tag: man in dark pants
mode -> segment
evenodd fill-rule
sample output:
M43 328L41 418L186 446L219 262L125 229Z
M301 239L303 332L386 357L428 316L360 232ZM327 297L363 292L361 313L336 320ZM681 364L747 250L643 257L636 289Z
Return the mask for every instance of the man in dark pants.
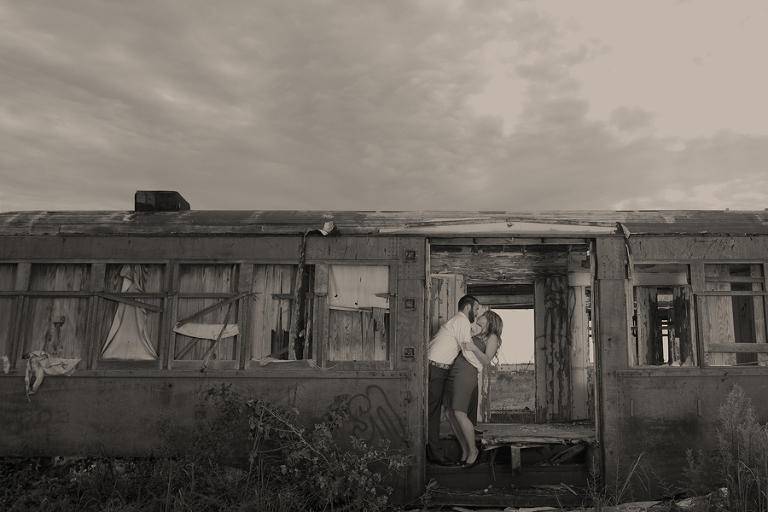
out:
M452 464L445 456L439 438L443 390L450 367L461 349L461 343L467 341L471 342L471 325L480 311L480 303L473 297L468 295L461 298L458 304L458 313L444 324L440 328L429 344L428 354L429 364L428 411L428 435L427 458L431 463L447 465Z

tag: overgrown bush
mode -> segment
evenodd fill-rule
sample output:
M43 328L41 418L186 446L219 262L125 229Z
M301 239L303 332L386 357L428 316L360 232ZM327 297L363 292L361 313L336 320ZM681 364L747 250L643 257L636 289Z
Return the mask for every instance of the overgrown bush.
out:
M350 446L341 445L337 435L344 424L349 421L348 403L344 400L336 404L319 423L308 430L298 425L299 410L278 408L265 399L245 399L225 392L220 396L228 411L236 407L240 414L247 417L250 437L254 444L249 458L251 468L257 468L256 474L270 481L270 486L280 490L280 499L295 499L296 510L357 510L378 511L385 507L392 489L385 481L386 477L403 469L410 463L410 458L389 450L389 440L381 440L374 446L367 446L365 442L355 437L349 437Z
M33 510L56 511L249 511L280 512L310 510L383 510L393 489L386 485L386 476L403 468L409 461L407 457L391 450L385 441L371 448L359 439L351 438L347 447L338 434L349 417L346 401L340 401L310 430L299 425L299 411L279 408L262 399L241 397L221 389L210 392L217 404L215 417L203 427L192 432L179 427L171 417L158 422L163 441L162 449L150 457L134 459L101 458L9 459L0 460L0 510L19 511ZM235 468L221 461L245 460L245 467ZM250 441L250 449L241 443L246 440Z
M687 451L688 467L684 471L689 493L700 496L708 494L713 498L703 508L711 510L720 510L724 507L731 512L763 512L768 510L768 428L759 424L750 400L738 385L734 385L726 400L720 405L718 423L718 449L712 453ZM726 493L711 493L721 487L726 487Z

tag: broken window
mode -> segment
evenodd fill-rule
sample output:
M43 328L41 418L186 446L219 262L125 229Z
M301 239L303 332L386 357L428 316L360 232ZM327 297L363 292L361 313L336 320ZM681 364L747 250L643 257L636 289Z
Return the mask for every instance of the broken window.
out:
M765 273L763 264L741 263L739 264L703 264L704 291L698 294L697 298L707 365L716 366L757 365L763 366L768 364L768 345L766 345L766 332Z
M105 272L104 293L99 294L99 299L95 313L97 317L98 339L100 343L99 359L106 360L137 361L155 361L159 359L158 352L165 285L165 265L157 264L107 264Z
M386 265L329 265L328 270L328 284L329 334L327 360L332 361L388 361L390 344L390 268Z
M313 305L313 297L309 292L314 287L314 266L310 265L305 266L299 298L302 302L298 310L299 320L295 325L294 353L290 355L291 328L294 311L294 298L298 265L254 264L252 289L257 297L253 304L253 334L251 344L251 360L262 360L266 358L283 360L300 359L310 359L314 357L312 327L314 310Z
M178 268L178 293L176 322L174 329L172 349L173 361L203 361L203 365L214 365L224 367L234 367L239 358L239 301L245 294L237 294L238 264L181 264Z
M693 319L692 296L687 265L664 264L666 265L637 265L634 270L634 311L632 327L632 346L630 352L631 362L637 366L697 366L697 360Z

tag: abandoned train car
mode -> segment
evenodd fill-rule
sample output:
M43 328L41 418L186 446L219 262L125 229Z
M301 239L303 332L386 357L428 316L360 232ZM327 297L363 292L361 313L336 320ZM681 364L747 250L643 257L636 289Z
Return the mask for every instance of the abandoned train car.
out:
M621 477L640 455L661 479L674 483L685 465L685 450L714 447L718 406L735 383L746 389L762 422L768 420L768 344L766 338L768 280L768 212L706 211L611 212L380 212L194 211L176 193L138 192L134 212L13 212L0 214L0 355L8 358L0 378L0 456L104 454L123 457L143 454L158 446L157 420L170 413L189 428L205 420L207 390L223 383L297 407L306 418L320 417L341 395L350 399L350 433L370 442L384 438L416 460L398 485L397 500L411 500L423 492L428 468L424 458L426 434L427 342L432 332L453 313L458 296L470 291L489 307L533 309L535 315L536 425L579 421L595 426L594 454L605 481ZM60 376L47 376L28 390L24 375L31 359L48 356L64 361ZM489 419L486 388L479 416Z

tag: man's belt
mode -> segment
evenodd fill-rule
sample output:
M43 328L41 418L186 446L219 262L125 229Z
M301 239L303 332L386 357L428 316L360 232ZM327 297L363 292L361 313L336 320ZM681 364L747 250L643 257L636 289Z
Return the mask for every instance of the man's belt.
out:
M442 369L450 369L452 365L450 364L446 364L440 363L430 360L429 362L430 364Z

